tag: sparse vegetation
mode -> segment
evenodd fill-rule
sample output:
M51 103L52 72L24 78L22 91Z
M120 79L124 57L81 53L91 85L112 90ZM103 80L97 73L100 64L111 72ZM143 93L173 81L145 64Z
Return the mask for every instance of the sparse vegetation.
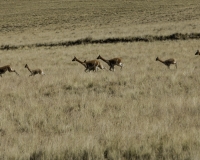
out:
M3 22L0 18L1 37L0 46L24 46L13 49L0 49L0 66L10 64L15 67L20 76L5 73L1 79L0 91L1 95L0 100L0 159L110 159L150 159L199 159L200 144L199 140L200 126L199 116L200 92L199 86L200 78L200 72L199 57L194 55L200 47L199 39L191 39L168 41L134 42L120 43L97 43L66 46L65 45L45 46L36 44L52 44L86 38L88 42L94 39L106 39L110 37L133 37L149 35L156 36L165 36L177 33L192 35L194 33L198 34L199 16L199 1L195 0L189 1L178 1L171 3L167 1L73 1L60 2L56 1L26 1L17 0L15 5L10 0L0 2L2 7L0 11L0 17L4 17ZM77 63L72 63L72 59L75 55L81 59L96 59L99 54L105 57L121 57L124 65L122 70L117 66L114 73L103 69L96 72L84 73L84 67ZM25 67L26 63L41 67L45 72L45 76L36 75L30 78ZM169 68L156 62L156 56L164 59L175 58L178 63L178 68Z

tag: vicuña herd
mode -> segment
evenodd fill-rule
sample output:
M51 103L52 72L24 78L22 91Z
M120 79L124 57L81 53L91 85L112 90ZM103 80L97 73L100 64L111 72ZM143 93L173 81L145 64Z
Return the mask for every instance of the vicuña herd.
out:
M7 66L0 67L0 75L2 78L2 74L3 74L7 71L11 72L15 72L19 77L19 74L14 70L9 66L11 65L5 65ZM45 75L43 71L41 69L37 69L31 70L28 66L26 63L25 68L27 68L28 69L31 74L31 75L28 76L33 76L37 74Z
M106 69L98 60L82 61L74 57L72 60L72 61L76 61L83 65L85 68L85 72L89 71L90 72L91 70L96 72L99 69ZM107 63L110 68L108 69L111 71L115 71L114 65L121 67L121 70L123 66L121 58L115 58L107 60L103 58L103 57L99 55L97 58L98 59L100 59L106 63ZM170 65L174 64L177 69L177 61L175 59L171 58L166 60L162 60L158 57L157 56L156 61L159 61L165 65L170 69ZM0 74L1 78L3 73L4 74L6 71L10 72L14 72L18 75L19 75L16 71L11 68L10 65L8 65L0 67ZM44 70L38 69L31 70L27 64L25 66L31 74L28 76L33 76L37 74L44 75L45 75L43 71ZM200 51L198 49L197 52L196 51L195 55L200 55Z
M83 65L86 69L85 68L85 73L88 69L88 71L94 70L92 71L97 71L99 69L107 69L99 62L101 61L95 60L86 61L86 60L83 62L79 60L75 57L71 60L74 61L76 61ZM123 64L121 62L121 58L115 58L108 60L107 60L103 58L99 55L97 58L97 59L101 59L102 60L108 64L110 68L109 70L112 71L114 71L114 66L116 65L121 67L122 70Z

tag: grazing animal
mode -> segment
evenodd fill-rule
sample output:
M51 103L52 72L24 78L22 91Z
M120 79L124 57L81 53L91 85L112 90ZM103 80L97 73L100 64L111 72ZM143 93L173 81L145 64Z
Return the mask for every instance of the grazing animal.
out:
M197 52L196 51L195 55L200 55L200 53L198 49Z
M109 71L110 70L111 71L115 71L114 66L116 65L121 67L122 70L123 65L121 61L121 58L115 58L108 60L105 59L99 55L97 58L98 59L100 59L107 63L110 67Z
M164 61L157 57L156 60L157 61L159 61L164 64L170 69L170 65L173 64L174 64L177 69L177 64L176 60L172 58L170 59L168 59Z
M18 76L19 75L16 71L11 68L10 65L8 65L0 67L0 75L2 78L2 74L3 74L7 71L11 72L15 72Z
M83 62L78 59L75 57L71 60L74 61L76 61L83 65L86 69L85 70L86 73L88 69L90 73L91 70L96 71L97 71L98 65L98 61L97 60L85 61Z
M33 76L37 74L44 75L45 75L43 71L41 69L37 69L31 70L28 66L26 63L25 68L26 68L30 71L31 75L28 76Z

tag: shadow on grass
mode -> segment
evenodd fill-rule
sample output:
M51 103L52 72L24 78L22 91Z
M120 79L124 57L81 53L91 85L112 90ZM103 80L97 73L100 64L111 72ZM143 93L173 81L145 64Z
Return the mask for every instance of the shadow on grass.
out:
M70 41L53 43L41 43L25 45L2 45L0 46L0 50L13 50L26 48L45 47L50 47L63 46L67 47L68 46L72 46L86 44L101 44L114 43L118 43L137 42L149 42L160 41L179 40L199 39L200 39L200 33L183 34L181 33L174 33L174 34L163 36L157 36L147 35L143 37L129 37L115 38L97 39L92 39L91 37L87 37L83 39L79 39L74 41Z
M106 148L104 151L100 150L97 152L90 150L78 150L74 152L75 151L68 150L68 149L59 154L54 154L50 153L48 154L42 151L35 152L30 155L30 160L34 160L53 159L59 160L63 159L80 160L91 160L95 159L99 160L113 160L117 159L132 160L152 160L156 159L163 160L168 160L168 159L172 160L183 159L188 160L192 159L191 157L189 148L184 144L181 151L177 151L173 146L164 146L163 142L161 141L157 144L152 145L150 150L146 151L142 150L142 145L139 150L138 150L131 148L128 149L123 151L121 150L115 149L112 147Z

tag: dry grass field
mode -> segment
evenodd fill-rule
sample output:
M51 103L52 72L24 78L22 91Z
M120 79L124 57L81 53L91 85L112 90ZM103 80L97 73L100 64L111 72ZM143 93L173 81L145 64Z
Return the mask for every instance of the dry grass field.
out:
M38 47L34 44L66 42L89 37L96 39L130 37L150 35L155 36L170 35L176 33L190 34L199 33L200 23L200 5L198 0L159 1L155 0L121 1L116 0L110 1L101 0L81 1L60 1L52 0L40 1L18 0L14 1L9 0L0 2L0 46L6 45L25 46L17 49L0 50L0 66L9 65L18 72L20 76L7 72L0 77L0 159L46 159L82 159L86 160L101 159L117 160L141 159L183 159L187 160L200 159L200 123L199 119L200 115L200 57L194 54L200 47L200 39L145 42L137 42L77 45L72 46ZM107 70L85 73L82 65L72 60L75 56L82 61L96 59L100 55L107 59L121 56L124 66L122 70L117 65L114 72ZM169 69L163 64L155 60L157 56L163 60L174 57L177 61L178 69L172 64ZM24 65L28 64L31 69L42 68L45 75L38 75L29 77L30 73ZM109 68L106 63L100 60L104 67Z

